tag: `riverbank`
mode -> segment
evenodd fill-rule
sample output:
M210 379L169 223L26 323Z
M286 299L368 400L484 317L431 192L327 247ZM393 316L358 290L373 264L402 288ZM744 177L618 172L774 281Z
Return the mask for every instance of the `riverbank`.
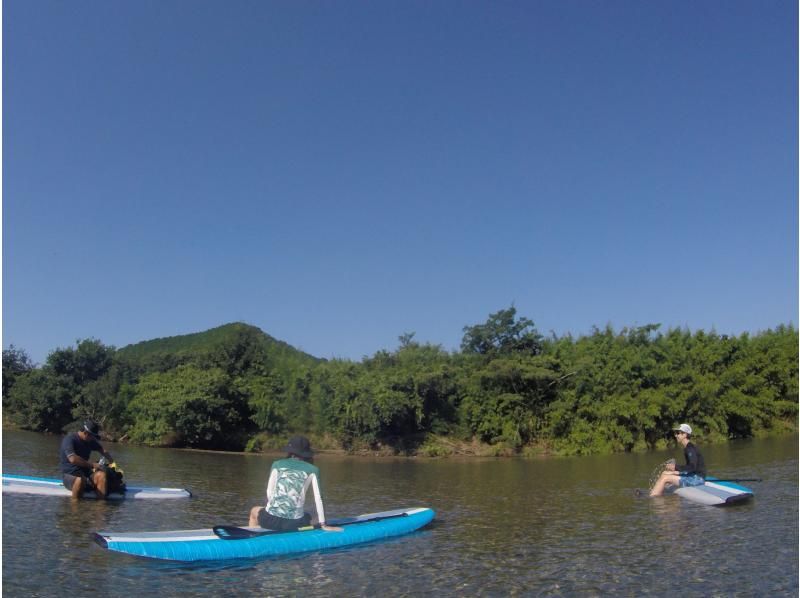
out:
M524 446L518 449L505 443L487 444L476 439L466 440L431 434L390 438L371 444L355 442L345 448L332 434L306 433L316 454L359 457L440 459L445 458L522 458L565 456L547 443ZM101 440L106 442L204 453L270 455L281 455L290 434L272 435L261 432L248 440L243 450L227 449L202 449L177 446L168 441L158 446L147 445L131 442L126 435L119 438L104 436ZM788 425L757 434L753 438L776 438L798 433L797 428ZM696 435L695 443L702 446L726 444L734 440L711 436ZM646 453L652 450L662 450L671 447L670 439L659 440L655 447L637 447L630 451L616 452ZM2 427L4 431L23 431L4 417ZM63 433L38 432L50 436L63 436ZM610 453L586 453L586 457L592 454L615 454Z
M564 456L546 443L525 446L519 449L504 443L499 443L491 445L474 439L467 441L448 437L429 434L424 436L390 439L372 445L358 444L345 448L331 435L317 435L310 433L305 435L310 439L315 453L360 457L407 458L478 458L549 457ZM254 454L280 454L287 440L287 436L269 436L262 434L253 438L244 452ZM753 438L778 438L798 433L797 428L788 425L765 433L756 434ZM739 439L722 439L712 436L697 435L694 442L699 445L724 445ZM654 448L639 447L627 452L634 453L646 453L651 451L668 449L675 443L666 438L659 441ZM583 456L600 455L600 453L588 453Z
M492 445L473 439L468 441L430 434L386 439L373 444L355 442L347 447L343 447L339 441L331 435L321 435L310 433L306 435L310 440L315 452L356 456L385 457L416 457L431 458L454 457L505 457L550 455L555 454L546 446L528 446L519 451L503 442ZM259 434L248 442L245 452L254 453L269 453L280 452L286 444L286 436L275 436Z

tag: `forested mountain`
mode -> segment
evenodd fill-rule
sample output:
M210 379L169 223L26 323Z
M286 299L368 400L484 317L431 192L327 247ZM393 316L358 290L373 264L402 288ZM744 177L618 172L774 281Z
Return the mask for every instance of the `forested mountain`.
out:
M784 326L755 335L729 336L675 329L661 333L657 324L615 331L609 327L581 337L545 338L512 307L490 315L485 323L465 327L461 351L449 353L438 346L414 342L414 333L401 335L396 351L381 350L359 362L317 359L244 323L229 324L200 333L151 340L117 349L94 339L80 340L74 348L55 349L41 368L33 368L24 351L13 347L3 352L3 400L5 421L23 428L59 433L87 417L100 421L107 436L155 446L177 446L237 450L279 446L288 434L302 431L328 447L437 455L473 451L489 454L550 451L569 455L647 449L665 445L673 424L688 420L705 442L798 430L798 335L794 327Z
M216 355L221 360L228 359L234 362L240 362L247 359L246 353L259 354L272 369L287 370L299 365L309 366L321 361L316 358L272 337L256 327L242 323L231 323L202 332L149 340L125 346L116 352L118 359L141 371L165 371L183 363L202 363L214 361ZM246 362L239 365L246 366Z

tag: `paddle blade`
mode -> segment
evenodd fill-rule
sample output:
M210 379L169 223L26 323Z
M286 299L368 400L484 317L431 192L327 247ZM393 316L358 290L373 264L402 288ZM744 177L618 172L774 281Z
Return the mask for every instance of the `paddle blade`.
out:
M287 533L309 531L317 528L320 526L309 526L288 530L271 530L267 529L259 530L253 530L234 526L220 525L212 528L215 535L222 539L229 540L238 540L257 537L267 535L271 535Z

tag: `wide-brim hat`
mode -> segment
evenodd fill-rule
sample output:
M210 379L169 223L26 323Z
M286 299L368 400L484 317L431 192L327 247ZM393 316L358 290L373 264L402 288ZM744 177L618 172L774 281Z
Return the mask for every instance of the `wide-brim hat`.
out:
M302 458L309 458L313 456L313 453L310 442L305 436L292 436L289 440L285 448L284 449L287 453L295 455Z

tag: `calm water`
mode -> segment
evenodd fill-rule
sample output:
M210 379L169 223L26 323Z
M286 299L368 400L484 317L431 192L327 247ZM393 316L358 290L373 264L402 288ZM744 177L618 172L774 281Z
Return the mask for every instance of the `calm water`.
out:
M254 561L233 561L203 564L175 564L106 552L90 540L90 532L203 528L222 523L245 524L248 508L262 499L271 457L153 449L108 444L131 484L190 488L197 497L183 501L132 501L120 504L83 501L76 507L68 498L3 495L3 591L10 596L84 595L94 591L106 596L159 595L375 596L460 595L657 595L798 595L798 437L787 438L741 442L723 446L701 446L711 472L721 477L761 477L764 481L750 484L758 494L751 504L725 509L694 505L676 497L653 499L635 498L635 488L646 488L653 467L680 451L602 457L487 460L412 460L319 456L327 512L334 517L412 506L431 506L439 513L433 525L412 535L354 548ZM3 432L3 472L55 477L59 438L23 432Z

